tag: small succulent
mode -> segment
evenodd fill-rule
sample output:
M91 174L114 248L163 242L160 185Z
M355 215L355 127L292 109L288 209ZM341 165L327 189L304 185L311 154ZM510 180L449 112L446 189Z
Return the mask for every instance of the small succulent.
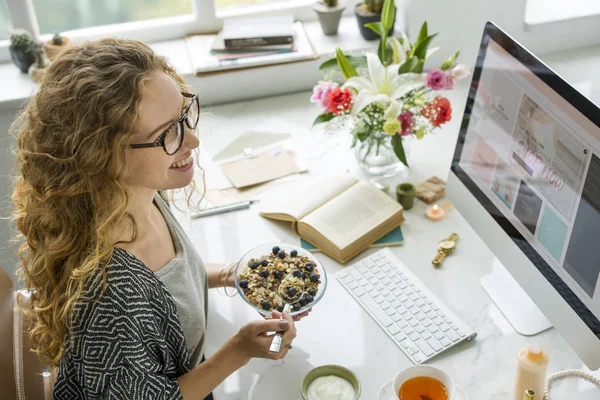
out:
M22 49L29 48L32 42L31 37L28 31L24 30L16 30L11 33L10 38L10 47L15 49L19 48Z
M323 0L323 1L328 7L332 8L337 6L338 0Z
M55 32L52 38L52 44L58 46L62 46L63 44L63 37L59 34L61 33Z
M384 0L363 0L366 5L368 10L371 12L379 14L383 11L382 10L384 4Z
M31 42L30 48L33 53L35 57L35 66L38 68L44 68L45 64L44 61L43 48L42 43L36 42Z

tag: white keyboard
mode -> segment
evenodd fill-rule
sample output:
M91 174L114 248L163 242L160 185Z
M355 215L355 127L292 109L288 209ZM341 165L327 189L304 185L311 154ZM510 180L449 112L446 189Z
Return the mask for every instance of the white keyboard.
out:
M389 249L385 248L370 256L337 273L336 278L375 320L411 360L418 365L465 340L473 340L477 334L464 323L435 296Z

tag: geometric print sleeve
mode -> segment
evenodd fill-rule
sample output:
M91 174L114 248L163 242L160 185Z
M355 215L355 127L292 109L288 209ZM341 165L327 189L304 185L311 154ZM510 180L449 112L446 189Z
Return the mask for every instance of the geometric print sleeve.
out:
M97 300L84 300L77 303L70 339L59 366L59 371L53 394L54 400L73 399L139 400L146 399L183 399L176 379L189 370L189 357L183 333L172 298L160 280L134 256L118 248L107 271L107 283L104 295ZM103 284L102 276L95 276L90 282L86 298L98 298Z

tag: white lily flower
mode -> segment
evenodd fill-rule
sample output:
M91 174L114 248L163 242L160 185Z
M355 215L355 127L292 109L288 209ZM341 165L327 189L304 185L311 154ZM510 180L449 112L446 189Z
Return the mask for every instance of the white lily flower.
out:
M403 104L397 100L410 91L417 88L423 84L425 77L421 74L410 73L398 74L399 64L392 64L386 67L381 62L376 54L367 53L368 78L360 76L350 78L344 83L343 88L349 87L354 89L359 93L354 97L351 114L356 115L371 103L379 103L385 110L384 114L385 118L395 118L400 112Z
M463 64L459 64L454 67L451 72L451 76L456 79L460 80L465 78L471 74L470 68L467 66Z

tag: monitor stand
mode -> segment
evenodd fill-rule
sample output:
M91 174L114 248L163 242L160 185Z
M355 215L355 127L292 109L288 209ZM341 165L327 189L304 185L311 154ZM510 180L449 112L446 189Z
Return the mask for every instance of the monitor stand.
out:
M522 335L531 336L544 331L552 327L551 323L529 297L517 282L503 266L498 259L495 259L490 273L481 278L481 284L491 298L516 331Z

